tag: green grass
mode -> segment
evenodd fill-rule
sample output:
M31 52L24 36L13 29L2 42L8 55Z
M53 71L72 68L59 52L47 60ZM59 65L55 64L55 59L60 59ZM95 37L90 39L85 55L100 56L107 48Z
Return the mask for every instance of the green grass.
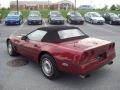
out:
M48 9L44 10L40 10L41 13L43 18L47 18L48 16L48 14L50 10L46 10ZM99 10L91 10L93 11L100 12L98 13L102 14L106 12L112 12L117 14L120 13L120 11L113 11L107 10L109 11ZM3 18L5 18L9 12L11 10L5 10L7 9L3 10L0 10L0 14L1 13ZM23 13L23 17L26 18L27 18L29 14L29 10L22 10L21 12ZM60 11L63 15L65 18L69 10L60 10ZM92 11L90 10L77 10L83 15L87 12Z

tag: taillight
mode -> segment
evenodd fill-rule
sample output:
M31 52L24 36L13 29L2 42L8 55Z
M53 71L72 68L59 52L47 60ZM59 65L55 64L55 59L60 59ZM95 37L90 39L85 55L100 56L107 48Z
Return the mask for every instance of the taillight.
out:
M113 49L115 47L115 43L113 43L112 46Z
M93 56L94 56L95 53L94 50L89 50L91 51L83 52L83 53L81 57L81 59L79 63L80 64L84 64L88 62L89 62L90 58Z
M82 58L83 60L87 58L88 57L88 53L86 52L85 51L82 55Z
M112 47L112 45L109 45L109 51Z
M109 50L114 48L115 47L115 43L113 43L109 45Z

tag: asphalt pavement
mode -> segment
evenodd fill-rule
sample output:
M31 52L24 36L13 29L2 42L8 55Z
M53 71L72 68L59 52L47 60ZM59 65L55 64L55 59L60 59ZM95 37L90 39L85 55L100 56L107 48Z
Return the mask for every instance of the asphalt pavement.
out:
M120 60L120 25L111 25L107 24L101 25L92 25L88 23L86 23L83 25L75 25L73 26L79 27L87 34L92 37L113 41L116 43L116 51L117 55L115 59L114 60L114 64L112 65L106 65L100 69L92 73L91 72L91 77L87 78L88 79L83 79L76 75L66 74L61 74L60 78L57 79L52 81L45 78L41 73L39 65L31 61L29 61L29 63L23 66L15 67L10 66L8 63L9 62L13 60L30 60L26 58L21 56L15 57L10 57L7 52L6 45L5 41L7 37L11 34L15 33L16 35L25 34L26 34L42 26L46 26L49 25L46 20L43 25L27 25L26 21L26 19L22 25L14 26L5 26L4 23L0 24L0 90L120 90ZM71 24L66 23L64 24L69 26Z

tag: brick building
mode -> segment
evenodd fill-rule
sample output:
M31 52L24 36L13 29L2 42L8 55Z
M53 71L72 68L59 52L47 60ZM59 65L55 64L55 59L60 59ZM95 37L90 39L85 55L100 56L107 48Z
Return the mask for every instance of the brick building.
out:
M57 10L61 9L65 9L65 10L69 9L73 9L74 8L74 4L70 1L66 0L62 0L62 1L55 3L54 3L50 6L54 9L59 9Z
M62 9L73 9L74 8L74 4L71 2L67 0L65 0L55 3L53 3L49 1L50 2L44 1L19 1L19 2L18 6L20 10L26 9L29 10L33 10L44 9L48 9L50 7L52 9L59 9L57 10ZM14 9L13 10L17 8L17 6L16 1L11 1L10 4L10 9Z
M51 6L51 2L50 1L48 5L48 2L46 1L19 1L18 4L19 2L18 6L20 10L26 9L31 10L44 9L48 9L48 8L50 4ZM16 1L11 1L10 4L10 8L12 9L16 9L17 6Z

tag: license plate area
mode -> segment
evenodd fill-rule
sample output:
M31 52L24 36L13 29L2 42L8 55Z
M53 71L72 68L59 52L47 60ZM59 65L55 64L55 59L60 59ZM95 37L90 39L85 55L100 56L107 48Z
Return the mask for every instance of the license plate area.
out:
M96 59L97 57L97 60L101 61L107 58L107 55L105 51L104 53L97 55Z

